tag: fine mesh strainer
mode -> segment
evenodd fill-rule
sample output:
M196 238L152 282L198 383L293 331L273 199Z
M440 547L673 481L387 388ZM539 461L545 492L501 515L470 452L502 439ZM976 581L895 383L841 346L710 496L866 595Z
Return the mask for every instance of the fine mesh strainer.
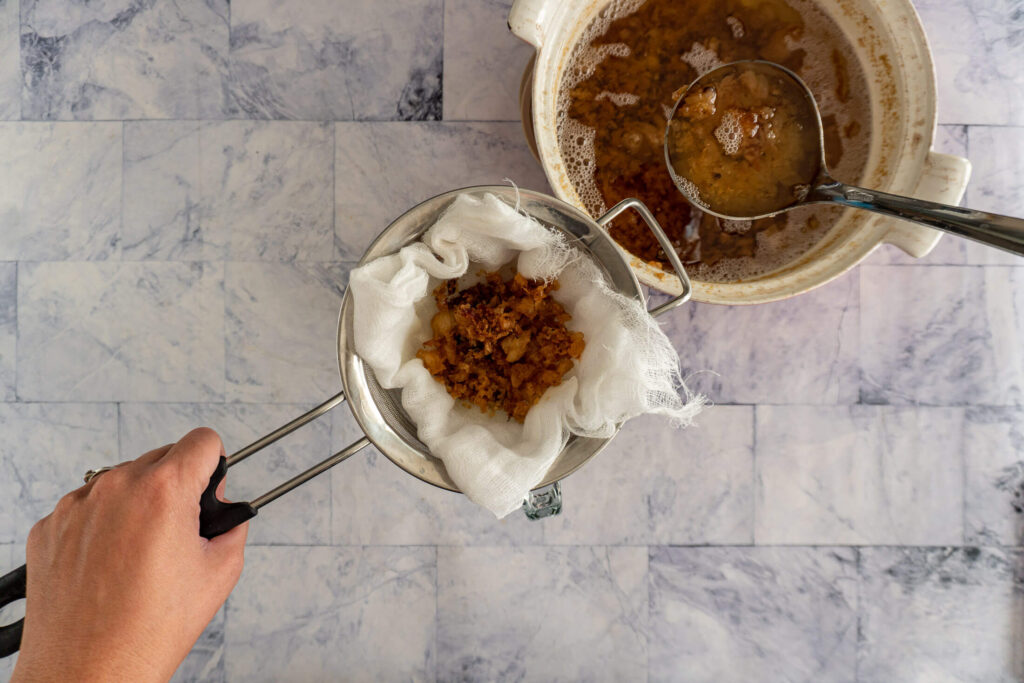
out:
M338 355L343 391L313 409L226 458L222 457L200 502L200 534L210 539L255 516L261 507L326 471L371 443L395 464L425 482L452 491L459 491L442 464L416 436L416 427L402 408L398 391L382 389L371 371L355 353L353 341L353 305L350 291L345 292L339 318ZM417 240L432 226L458 195L468 193L474 195L492 194L566 236L570 243L594 260L614 291L643 302L645 296L623 252L604 230L604 226L628 208L637 211L658 239L680 279L682 294L649 311L656 316L685 302L690 298L690 282L673 247L645 205L635 199L624 200L596 220L570 205L546 194L499 186L479 186L450 191L415 206L392 223L369 247L359 264L388 255ZM229 468L347 400L365 436L321 462L251 501L226 503L216 499L215 490ZM608 444L612 437L598 439L572 436L536 490L524 501L524 511L532 520L561 512L559 481L578 469ZM0 607L25 597L26 567L21 567L0 578ZM0 658L18 650L24 620L0 628Z
M335 465L372 443L390 460L410 474L434 486L459 492L443 465L418 438L416 427L401 406L400 391L381 388L372 371L355 352L353 340L353 308L351 292L346 290L339 315L338 355L343 391L312 410L227 458L215 474L204 500L201 524L203 535L210 537L222 533L255 515L259 508ZM638 212L656 236L680 277L682 294L650 311L656 316L689 300L690 281L667 237L644 204L634 199L624 200L596 220L572 206L549 195L502 186L479 186L450 191L425 201L403 214L378 236L363 255L359 265L389 255L420 239L460 194L491 194L567 237L571 244L593 259L614 291L644 302L644 294L620 247L612 240L602 226L630 207ZM365 436L315 466L250 502L224 504L212 495L226 469L342 403L346 398ZM533 519L559 513L562 506L558 482L576 470L606 446L611 438L588 438L572 435L541 483L524 502L525 513Z
M339 315L338 355L343 391L312 410L227 458L213 477L203 501L201 527L203 535L211 538L254 516L259 508L335 465L372 443L390 460L410 474L434 486L459 492L443 465L418 438L416 427L401 406L400 391L383 389L370 369L355 352L353 340L353 308L351 292L346 290ZM681 279L682 294L650 311L656 316L689 300L690 282L670 242L646 206L636 199L626 199L596 220L572 206L549 195L502 186L478 186L450 191L425 201L403 214L378 236L363 255L359 265L393 253L421 238L460 194L492 194L550 228L562 233L576 248L593 259L613 290L643 302L644 294L620 247L611 239L603 227L623 211L632 208L638 212L655 235ZM216 500L213 492L226 469L347 400L365 436L315 466L252 501L228 504ZM586 438L573 435L554 462L544 479L524 502L525 513L533 519L558 513L562 507L558 482L576 470L607 445L611 438Z

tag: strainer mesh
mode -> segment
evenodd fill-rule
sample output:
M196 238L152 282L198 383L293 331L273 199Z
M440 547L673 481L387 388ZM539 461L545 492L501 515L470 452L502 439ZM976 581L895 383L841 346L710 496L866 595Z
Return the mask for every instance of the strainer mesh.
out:
M379 384L370 365L363 364L368 389L373 401L386 424L404 441L418 451L424 457L434 457L427 446L418 438L416 425L403 408L401 402L401 392L397 389L385 389ZM551 230L562 233L570 242L575 244L580 252L592 260L607 278L608 274L607 269L603 263L593 255L590 245L594 238L582 239L561 227L535 215L534 217ZM570 435L568 444L573 442L579 437ZM416 235L411 241L419 240L420 235Z
M423 442L418 439L416 426L401 405L401 392L397 389L388 390L380 386L372 369L368 365L364 365L367 385L372 398L383 419L396 434L411 446L417 449L423 457L431 456L430 450Z

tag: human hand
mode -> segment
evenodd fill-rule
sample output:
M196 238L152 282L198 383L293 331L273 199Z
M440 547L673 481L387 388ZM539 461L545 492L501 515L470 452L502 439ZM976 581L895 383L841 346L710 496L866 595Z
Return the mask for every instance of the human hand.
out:
M155 450L95 477L89 484L61 498L54 511L31 529L26 548L28 575L25 623L21 651L12 681L168 681L237 582L242 569L247 523L209 541L199 535L199 501L224 450L217 433L204 427L188 433L178 443ZM217 497L224 495L222 480Z

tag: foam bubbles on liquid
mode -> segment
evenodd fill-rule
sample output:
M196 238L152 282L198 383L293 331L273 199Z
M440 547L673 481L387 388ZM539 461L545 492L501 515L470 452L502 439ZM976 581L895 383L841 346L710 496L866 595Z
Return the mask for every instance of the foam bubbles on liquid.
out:
M591 215L597 216L606 212L608 208L597 185L594 170L594 140L596 136L595 130L560 112L558 122L558 135L566 171L580 199Z
M682 54L680 58L690 66L701 76L724 64L719 57L716 51L709 48L698 42L694 42L688 52Z
M746 234L753 226L753 221L749 219L745 219L743 220L722 220L721 223L723 231L730 234Z
M668 164L667 168L675 184L692 203L702 207L707 206L701 197L698 187L690 180L678 174L672 166Z
M593 145L596 134L595 130L568 116L571 89L594 73L600 63L610 56L624 58L630 56L631 50L628 45L621 43L592 46L594 39L606 33L613 22L636 11L647 0L613 0L597 14L579 37L568 60L566 70L559 85L556 102L556 134L567 176L584 206L591 215L598 216L606 212L608 208L597 185L595 177L595 153ZM629 93L609 93L613 103L621 107L620 101L626 104L634 104L639 98ZM634 98L632 102L625 101L630 97Z
M607 99L617 106L621 107L634 105L639 102L639 96L631 93L614 93L607 91L603 91L594 98L597 100Z
M730 109L724 112L719 126L712 132L726 154L732 156L738 153L743 137L743 128L741 122L739 112Z
M742 22L737 18L733 16L728 16L726 21L730 28L734 37L738 39L744 37L745 33L745 28Z
M869 102L865 79L861 76L859 62L835 22L811 0L785 0L805 21L805 29L799 37L786 36L787 48L806 51L801 74L814 92L823 112L833 112L841 128L856 119L862 131L845 139L842 159L834 170L837 177L857 179L866 164L871 126L870 112L862 109ZM598 65L608 57L629 57L631 48L623 43L593 47L592 42L607 31L612 22L636 11L647 0L615 0L607 5L584 30L573 47L557 93L556 135L568 178L587 211L596 217L608 210L595 178L595 130L568 116L571 89L594 73ZM744 280L772 271L798 257L823 236L842 211L834 207L801 207L787 212L788 224L784 230L757 233L757 256L725 259L713 265L695 264L690 275L699 280L725 282ZM681 58L701 75L723 64L716 52L697 42ZM834 48L847 58L850 71L850 93L846 101L840 101L833 86L835 79L831 56ZM751 221L720 221L723 232L742 233L752 229ZM746 33L740 19L729 16L726 21L737 39ZM806 228L810 216L816 216L822 228ZM695 213L692 217L694 231L699 220L713 220ZM700 207L699 195L691 183L690 191ZM677 184L685 186L687 181L673 174ZM672 110L664 105L666 121Z

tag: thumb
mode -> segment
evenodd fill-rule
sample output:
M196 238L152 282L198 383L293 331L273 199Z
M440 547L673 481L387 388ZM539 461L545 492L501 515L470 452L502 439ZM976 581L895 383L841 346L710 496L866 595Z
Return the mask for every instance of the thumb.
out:
M245 522L220 535L208 540L205 551L208 557L224 574L224 579L230 583L228 590L236 584L240 576L244 562L244 549L247 537L248 527L249 522Z

